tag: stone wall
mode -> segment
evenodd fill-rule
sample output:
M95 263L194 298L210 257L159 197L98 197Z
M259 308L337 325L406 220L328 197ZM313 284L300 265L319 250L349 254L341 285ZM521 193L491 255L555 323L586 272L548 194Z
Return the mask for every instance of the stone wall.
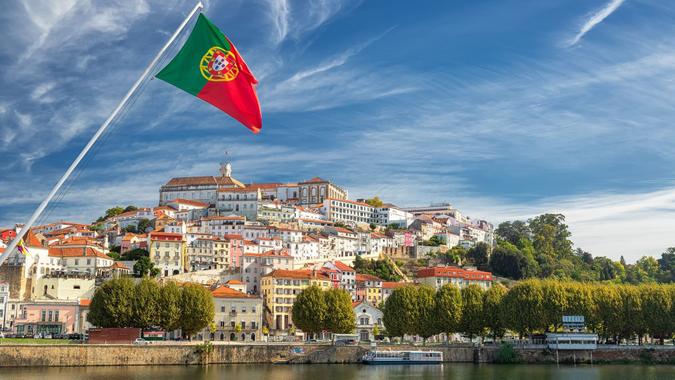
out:
M146 346L122 345L0 345L0 367L77 366L156 365L226 364L233 363L271 363L275 362L302 363L358 363L363 355L368 351L369 347L359 346L302 345L279 344L265 345L260 344L240 345L214 345L210 353L200 352L200 345L186 345L153 344ZM444 354L445 362L472 362L474 358L474 350L469 347L445 347L440 349ZM429 348L402 346L379 347L377 348L398 350L413 349L433 349Z
M358 363L369 347L361 346L302 345L284 344L251 344L213 345L211 352L204 352L200 345L190 344L153 344L146 346L122 345L0 345L0 367L80 366L158 365L232 364L237 363L269 363L282 362L302 364L317 363ZM593 351L592 358L594 363L621 362L675 363L675 346L650 349L640 348L604 348ZM379 346L377 350L442 350L445 362L471 362L488 363L493 362L497 348L488 346L475 349L469 346L438 347L402 346ZM556 352L539 349L517 349L524 363L556 363ZM558 357L559 363L590 363L592 354L587 351L561 352Z

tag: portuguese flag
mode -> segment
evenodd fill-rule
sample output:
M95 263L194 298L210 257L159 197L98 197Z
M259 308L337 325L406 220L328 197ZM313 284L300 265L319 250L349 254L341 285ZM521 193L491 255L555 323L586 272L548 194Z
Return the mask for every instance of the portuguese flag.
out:
M262 120L260 108L254 86L257 81L232 43L201 13L188 39L179 52L168 65L155 76L209 103L227 113L255 133L259 133L262 127Z

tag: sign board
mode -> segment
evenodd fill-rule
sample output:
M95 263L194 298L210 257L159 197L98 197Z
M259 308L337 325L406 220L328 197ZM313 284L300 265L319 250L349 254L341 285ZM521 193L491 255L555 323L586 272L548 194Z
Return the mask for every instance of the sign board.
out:
M562 318L562 323L564 328L573 329L580 329L585 327L585 317L581 315L564 315Z
M414 245L412 233L408 232L407 231L404 235L404 246L408 247L412 247Z

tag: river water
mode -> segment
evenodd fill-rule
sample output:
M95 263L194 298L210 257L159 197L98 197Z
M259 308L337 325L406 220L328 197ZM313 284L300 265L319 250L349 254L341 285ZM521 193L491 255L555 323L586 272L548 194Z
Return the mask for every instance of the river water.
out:
M212 365L207 367L189 366L102 367L50 368L23 369L19 368L0 368L0 380L12 379L23 380L81 379L98 380L120 380L124 379L151 380L160 379L187 380L363 380L451 379L474 380L541 380L571 379L576 380L671 380L675 379L675 366L619 365L578 366L530 365L482 365L460 364L401 366L332 365Z

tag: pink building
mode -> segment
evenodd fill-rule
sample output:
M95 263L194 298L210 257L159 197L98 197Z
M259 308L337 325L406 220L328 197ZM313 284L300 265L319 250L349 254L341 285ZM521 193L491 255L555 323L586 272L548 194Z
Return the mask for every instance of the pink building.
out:
M89 325L86 321L86 314L88 310L88 302L77 300L70 301L38 301L22 304L20 312L14 323L14 328L17 335L33 336L37 334L50 334L55 335L77 333L85 332Z
M237 234L227 234L223 236L223 240L229 241L230 268L240 268L242 263L241 259L243 252L244 240L242 236Z

